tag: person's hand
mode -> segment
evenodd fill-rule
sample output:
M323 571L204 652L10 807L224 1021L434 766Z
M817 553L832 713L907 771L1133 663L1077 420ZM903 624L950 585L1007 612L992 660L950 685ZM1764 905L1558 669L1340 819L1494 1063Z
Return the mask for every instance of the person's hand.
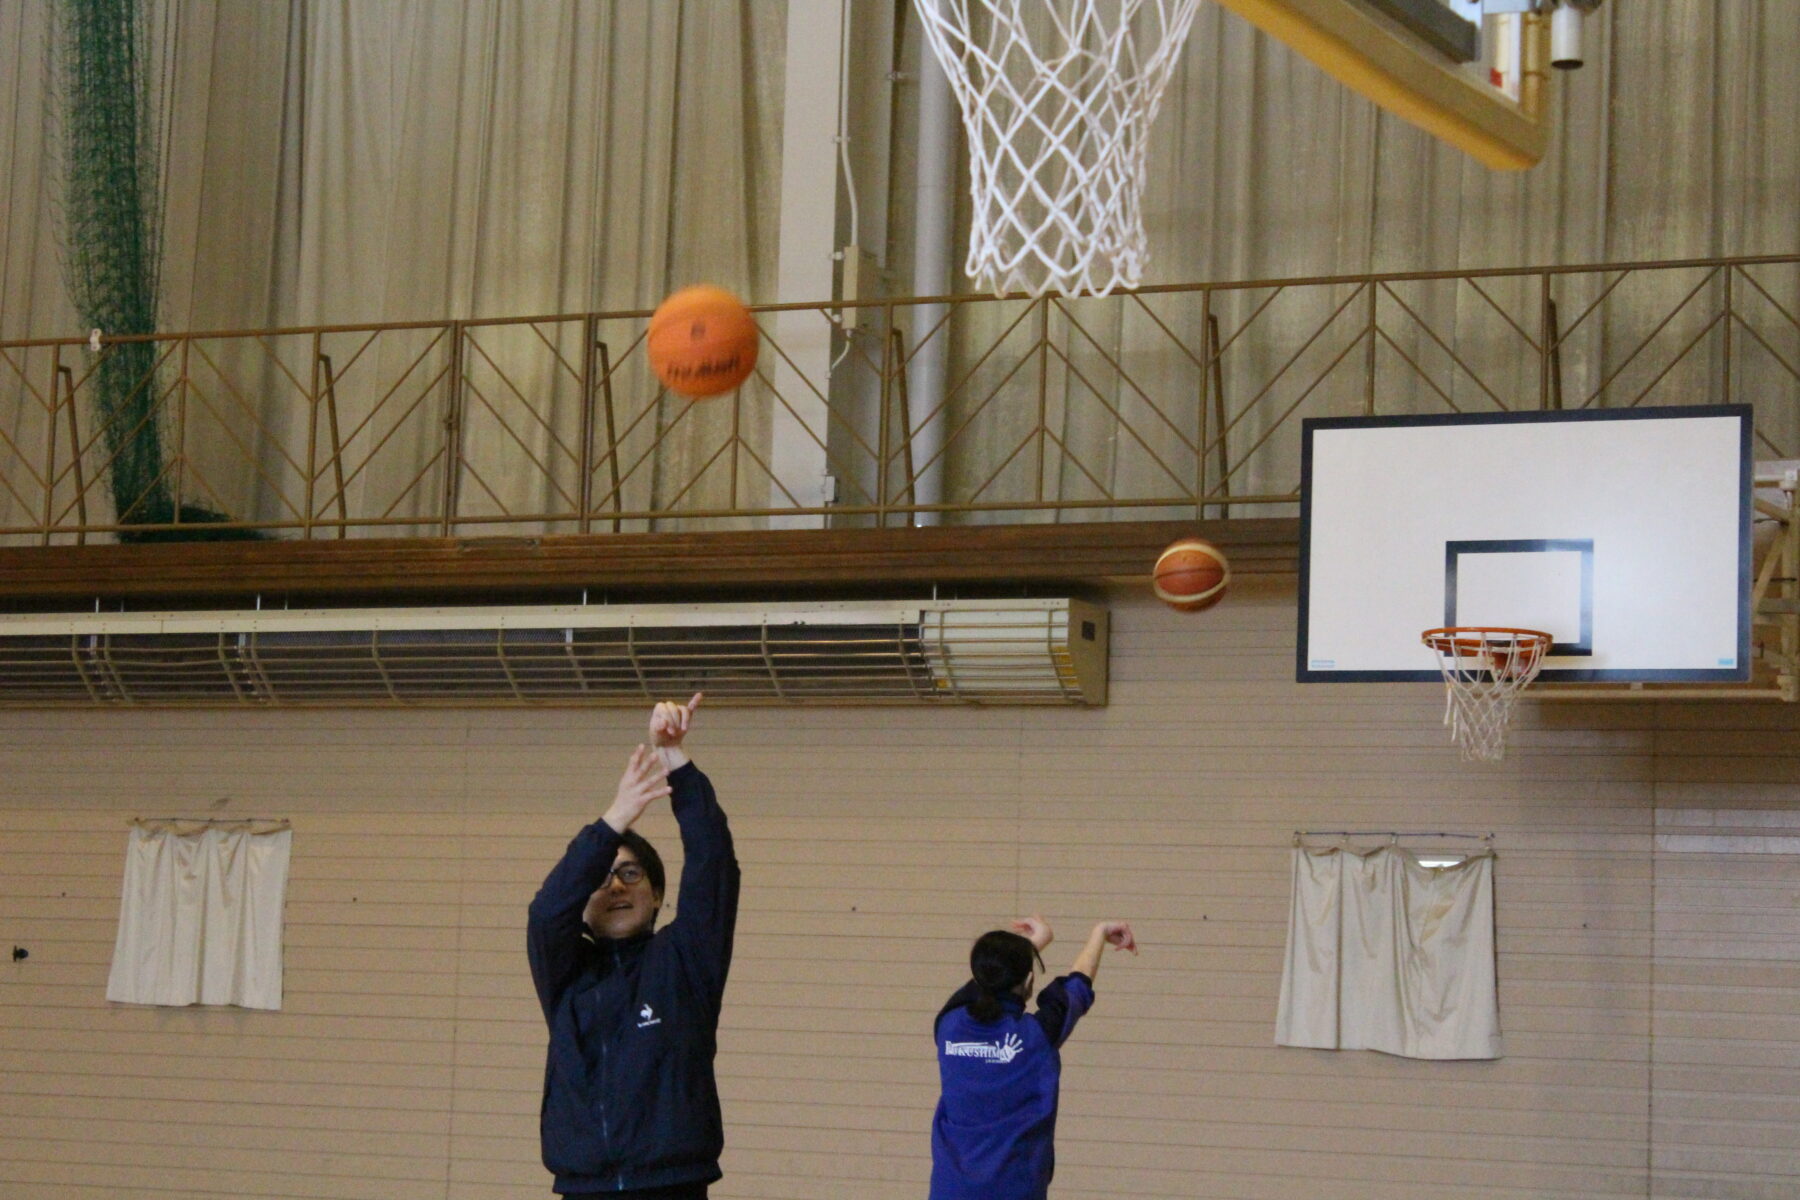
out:
M1106 921L1099 923L1096 928L1106 942L1117 949L1130 950L1134 955L1138 953L1138 948L1130 925L1126 922Z
M1028 917L1018 919L1010 923L1010 930L1026 937L1040 953L1052 942L1054 935L1048 922L1042 915L1034 914Z
M658 755L640 743L633 752L621 776L613 802L603 818L617 833L624 833L652 801L672 794L667 778L667 771Z
M694 710L700 705L703 693L696 693L685 706L668 701L658 702L653 708L649 722L649 733L651 744L658 749L679 748L690 727Z

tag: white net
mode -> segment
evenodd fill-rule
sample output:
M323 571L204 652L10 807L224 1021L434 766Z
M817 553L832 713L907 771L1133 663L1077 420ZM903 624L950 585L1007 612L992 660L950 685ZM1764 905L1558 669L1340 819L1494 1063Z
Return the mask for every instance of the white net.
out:
M1445 722L1465 761L1498 761L1504 757L1505 741L1518 695L1535 679L1553 639L1549 634L1538 631L1498 628L1454 627L1425 631L1422 640L1435 651L1447 689Z
M1139 283L1147 255L1140 200L1146 177L1147 134L1200 0L915 0L930 45L949 77L968 132L973 206L970 248L964 271L981 287L989 291L1102 295Z

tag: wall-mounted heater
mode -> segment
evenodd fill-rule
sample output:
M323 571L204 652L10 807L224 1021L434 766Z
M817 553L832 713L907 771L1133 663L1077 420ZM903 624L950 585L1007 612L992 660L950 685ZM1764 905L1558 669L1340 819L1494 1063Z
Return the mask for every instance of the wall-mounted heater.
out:
M0 706L570 705L631 704L704 690L711 701L733 703L934 703L1103 705L1106 701L1108 628L1105 609L1073 599L674 605L229 611L90 614L0 614Z

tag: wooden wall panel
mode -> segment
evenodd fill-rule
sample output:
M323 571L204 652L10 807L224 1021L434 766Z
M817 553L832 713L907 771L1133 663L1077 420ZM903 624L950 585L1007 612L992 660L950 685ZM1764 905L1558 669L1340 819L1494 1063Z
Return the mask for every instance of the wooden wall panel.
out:
M1044 910L1062 934L1048 956L1060 971L1095 918L1133 918L1145 953L1104 963L1096 1008L1068 1046L1056 1196L1344 1200L1790 1198L1800 1186L1800 873L1800 713L1781 705L1527 703L1507 762L1471 768L1446 743L1437 687L1292 684L1292 583L1251 578L1215 611L1182 617L1128 592L1114 596L1113 703L1104 710L981 709L703 710L694 748L729 810L745 869L743 911L718 1060L729 1142L720 1197L913 1200L924 1193L936 1076L928 1025L977 933L1021 911ZM544 1039L521 948L526 902L571 835L604 806L624 754L640 736L638 713L561 711L0 713L0 941L30 948L25 963L0 962L0 1193L12 1200L241 1196L354 1200L495 1200L549 1192L535 1133ZM1504 1060L1445 1064L1274 1047L1292 831L1341 827L1494 833ZM284 1012L135 1009L104 1002L128 816L174 813L289 816L295 823ZM679 867L673 819L656 811L643 829Z
M1733 1200L1769 1200L1793 1196L1800 1185L1800 1001L1800 810L1785 808L1736 809L1666 807L1657 813L1654 996L1651 1054L1653 1077L1653 1150L1659 1195L1674 1200L1701 1200L1721 1194L1720 1180L1730 1180ZM1755 757L1754 746L1736 731L1708 730L1673 733L1668 739L1672 759L1727 753L1734 761Z

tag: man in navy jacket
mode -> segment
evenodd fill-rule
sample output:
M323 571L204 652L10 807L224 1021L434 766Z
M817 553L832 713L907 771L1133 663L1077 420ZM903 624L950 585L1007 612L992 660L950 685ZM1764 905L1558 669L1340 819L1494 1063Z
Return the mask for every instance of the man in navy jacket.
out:
M718 1022L732 948L740 875L726 818L705 775L689 759L682 745L700 696L686 704L657 703L650 719L650 747L636 747L606 815L578 833L529 906L528 951L532 975L549 1027L549 1047L540 1123L543 1157L557 1192L573 1198L602 1195L649 1200L690 1200L706 1196L708 1184L721 1177L722 1123L713 1067ZM685 852L675 921L655 931L664 882L660 857L630 826L651 802L670 795Z

